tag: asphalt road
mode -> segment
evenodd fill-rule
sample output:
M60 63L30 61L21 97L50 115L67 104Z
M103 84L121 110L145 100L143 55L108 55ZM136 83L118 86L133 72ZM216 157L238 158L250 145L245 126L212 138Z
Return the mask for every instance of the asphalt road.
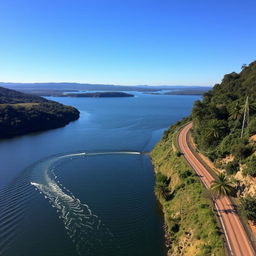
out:
M226 196L215 201L215 205L219 215L222 226L228 245L230 251L230 255L237 256L256 256L256 253L253 248L241 222L233 207L229 198ZM198 159L190 149L187 143L187 135L192 126L192 123L190 123L181 130L179 134L178 141L180 148L185 158L191 166L199 176L201 180L208 190L211 186L211 183L214 179L212 175L208 171Z

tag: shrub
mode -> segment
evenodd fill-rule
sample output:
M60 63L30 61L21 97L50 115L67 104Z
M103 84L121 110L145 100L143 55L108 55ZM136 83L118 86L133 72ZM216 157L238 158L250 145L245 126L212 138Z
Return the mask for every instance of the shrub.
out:
M181 179L185 179L193 174L190 170L188 170L181 172L179 175L179 176Z
M233 145L231 152L236 158L240 159L244 159L249 156L252 152L252 148L250 146L243 144L245 143L240 142L240 143Z
M233 160L235 161L229 162L226 166L226 172L231 175L237 173L235 172L239 171L239 164L237 160Z
M176 154L177 157L179 157L183 155L183 153L179 151L177 151Z
M180 228L179 221L179 219L177 219L169 218L168 221L168 228L169 232L173 234L174 233L175 233L179 232Z
M251 136L255 134L256 134L256 118L255 118L251 120L249 124L248 131L249 129L249 136Z
M247 163L247 167L243 170L243 172L245 175L249 175L253 177L256 177L256 158L254 155L254 157L250 159Z
M163 184L167 185L168 186L170 182L170 178L169 178L160 172L159 171L156 175L156 183Z
M242 209L246 215L248 219L254 222L255 224L256 222L256 198L251 196L250 196L243 198L241 201L241 205Z

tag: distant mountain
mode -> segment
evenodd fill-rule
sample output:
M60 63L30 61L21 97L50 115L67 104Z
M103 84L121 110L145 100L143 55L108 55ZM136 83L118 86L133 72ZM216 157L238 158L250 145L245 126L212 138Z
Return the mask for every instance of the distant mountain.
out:
M24 92L28 92L37 95L52 95L59 94L60 91L64 92L73 91L131 91L150 92L154 92L162 90L186 90L184 89L193 90L197 90L206 88L211 89L211 87L197 86L168 86L170 85L162 86L151 86L143 85L129 86L115 85L93 84L67 83L8 83L0 82L0 86L7 88L13 89Z
M65 125L79 118L79 111L73 107L64 105L53 101L50 101L41 97L22 93L20 92L0 87L0 138L5 138L28 133L38 131L60 127Z

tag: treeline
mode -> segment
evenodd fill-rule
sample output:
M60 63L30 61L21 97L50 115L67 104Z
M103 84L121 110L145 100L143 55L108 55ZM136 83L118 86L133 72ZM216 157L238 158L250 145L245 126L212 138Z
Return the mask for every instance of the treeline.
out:
M17 91L1 87L0 88L0 104L7 104L26 103L35 103L48 102L48 100L44 98L37 96L19 92Z
M32 132L55 128L63 126L67 124L71 121L75 120L79 118L79 111L73 107L68 106L36 96L31 95L18 92L0 87L0 138L5 138Z
M225 75L221 84L216 84L212 90L204 94L203 100L195 102L192 113L193 127L193 136L199 149L209 157L213 161L231 155L234 157L233 161L228 163L225 167L231 175L239 170L239 164L245 164L244 174L256 177L256 170L255 165L256 159L253 155L256 149L256 145L250 137L256 134L256 61L247 66L243 66L243 70L239 74L233 73ZM242 135L243 121L244 123L244 131ZM248 104L245 103L248 96ZM244 119L245 112L246 114Z

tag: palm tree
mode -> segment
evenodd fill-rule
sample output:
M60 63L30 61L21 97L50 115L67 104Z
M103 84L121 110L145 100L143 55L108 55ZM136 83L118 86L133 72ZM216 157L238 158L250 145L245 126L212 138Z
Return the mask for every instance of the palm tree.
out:
M236 103L230 114L230 119L235 120L240 120L242 118L243 112L243 106L241 106L237 101Z
M220 133L218 129L217 128L212 126L213 127L209 127L208 129L208 133L206 134L210 137L216 138L216 139L220 137Z
M232 187L232 182L231 182L227 179L225 174L221 173L216 180L212 181L211 189L213 192L214 195L215 193L216 198L220 198L220 197L228 195L229 196L233 194L235 190L233 186Z
M167 200L169 191L167 186L165 185L167 184L161 183L157 183L155 187L155 191L154 189L156 195L159 199L162 198L166 200Z
M222 132L225 128L222 124L222 123L217 120L213 119L209 121L207 131L207 135L212 138L212 137L216 139L220 138Z

